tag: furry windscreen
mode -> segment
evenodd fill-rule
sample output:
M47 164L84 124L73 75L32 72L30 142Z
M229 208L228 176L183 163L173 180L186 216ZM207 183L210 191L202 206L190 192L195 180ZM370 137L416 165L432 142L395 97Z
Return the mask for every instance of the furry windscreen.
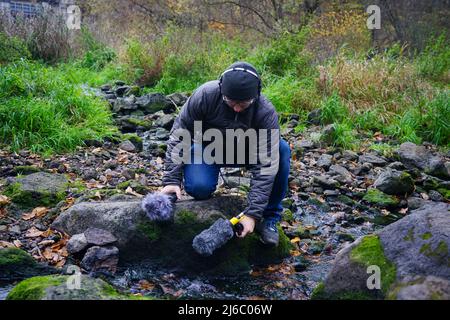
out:
M173 204L169 195L159 192L155 192L147 195L142 201L141 206L144 211L150 220L154 221L158 221L167 222L173 221L174 215L174 211Z
M196 252L203 256L208 256L212 255L215 250L221 247L234 236L234 231L231 223L227 220L220 218L209 228L203 231L194 238L192 245Z

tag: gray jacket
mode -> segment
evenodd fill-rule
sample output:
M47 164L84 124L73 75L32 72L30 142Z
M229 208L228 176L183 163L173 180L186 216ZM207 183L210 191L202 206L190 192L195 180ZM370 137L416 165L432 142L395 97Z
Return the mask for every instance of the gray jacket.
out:
M184 105L176 119L172 129L168 145L165 162L165 170L163 180L163 185L176 185L180 186L182 181L182 170L183 164L176 164L172 162L171 156L173 148L180 140L172 133L178 128L188 129L193 137L194 121L202 121L202 127L203 131L214 127L224 133L226 129L236 129L240 128L244 130L251 128L256 130L261 129L279 129L278 117L274 107L270 101L262 95L250 106L243 112L237 113L224 102L219 87L219 80L208 82L197 88L193 94ZM269 197L271 193L276 174L261 174L261 167L268 167L259 161L257 164L246 165L252 175L250 190L248 197L248 206L244 213L259 220L268 203ZM267 144L270 151L270 133ZM277 168L279 162L275 162ZM279 161L279 157L275 158Z

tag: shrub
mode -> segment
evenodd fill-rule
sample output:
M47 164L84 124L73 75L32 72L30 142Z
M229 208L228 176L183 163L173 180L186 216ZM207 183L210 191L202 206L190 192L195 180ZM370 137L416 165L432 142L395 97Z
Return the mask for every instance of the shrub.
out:
M9 37L5 34L0 32L0 65L15 61L21 58L29 59L31 55L26 46L24 42L19 39L15 37Z
M440 81L446 83L450 82L450 47L448 44L447 38L445 32L436 38L432 38L427 46L423 52L418 56L417 63L418 70L421 76L436 81Z

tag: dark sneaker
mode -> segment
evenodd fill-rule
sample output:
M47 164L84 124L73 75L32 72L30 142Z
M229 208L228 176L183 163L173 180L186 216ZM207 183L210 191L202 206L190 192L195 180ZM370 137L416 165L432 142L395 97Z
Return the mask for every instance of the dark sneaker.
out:
M268 245L274 246L278 246L279 240L279 235L278 230L276 225L277 221L273 219L263 219L262 221L258 223L257 228L256 228L260 235L260 241L265 244Z

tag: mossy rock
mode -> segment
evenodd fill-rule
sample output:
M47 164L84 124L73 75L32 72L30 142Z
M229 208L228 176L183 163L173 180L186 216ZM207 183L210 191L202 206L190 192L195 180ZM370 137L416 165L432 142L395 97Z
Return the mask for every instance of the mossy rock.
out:
M41 170L40 168L33 166L16 166L13 168L13 172L20 175L32 174L33 173L40 172Z
M386 258L384 251L379 238L376 234L360 238L350 246L345 248L339 252L332 270L327 277L324 283L315 289L312 296L313 299L352 300L362 300L383 299L396 278L396 270L395 265ZM381 288L371 290L367 288L367 279L371 275L367 273L367 267L377 265L380 269Z
M51 275L49 276L40 276L27 279L21 282L12 289L5 300L127 300L146 299L142 297L121 293L109 284L101 279L89 277L85 275L80 275L80 288L72 288L76 283L74 276L62 275Z
M143 139L137 135L132 133L126 133L128 134L123 134L121 137L121 141L124 141L129 140L138 150L142 150L143 146Z
M176 203L174 224L161 224L149 221L142 209L140 201L90 202L76 204L59 216L51 226L72 235L84 232L89 227L95 227L110 231L118 239L117 244L120 254L120 262L125 264L130 263L134 264L149 263L156 265L172 267L183 271L199 273L229 274L249 270L252 264L269 264L279 262L285 257L289 256L291 244L280 228L280 243L278 247L266 247L260 242L257 234L253 234L242 239L235 237L211 256L207 258L199 256L192 248L192 241L195 236L205 229L209 228L218 218L228 218L241 212L245 207L245 198L234 196L219 196L203 201L185 200Z
M394 196L388 195L377 189L371 188L372 189L368 189L366 194L363 198L363 200L367 201L368 203L382 207L393 207L398 206L399 202L399 200Z
M49 273L51 272L51 268L38 264L28 253L23 250L16 248L4 248L0 250L0 281L9 281L18 280L37 275L41 274L45 272Z
M439 298L435 294L448 292L450 285L437 281L429 281L424 284L412 283L409 279L419 277L433 277L441 279L450 279L450 259L448 239L450 205L445 203L432 202L412 211L409 215L386 227L374 234L359 238L355 242L341 250L337 255L332 269L322 285L315 290L313 297L324 299L343 299L361 297L365 296L371 299L401 298L414 296L429 299ZM370 265L378 267L380 272L380 289L368 289L367 280L374 273L368 273ZM412 287L402 291L401 296L397 293L405 286Z
M52 174L45 172L38 172L24 176L15 178L6 188L4 192L13 202L24 208L31 208L41 206L51 207L55 205L59 202L65 199L66 193L69 183L67 179L64 175L56 174Z

